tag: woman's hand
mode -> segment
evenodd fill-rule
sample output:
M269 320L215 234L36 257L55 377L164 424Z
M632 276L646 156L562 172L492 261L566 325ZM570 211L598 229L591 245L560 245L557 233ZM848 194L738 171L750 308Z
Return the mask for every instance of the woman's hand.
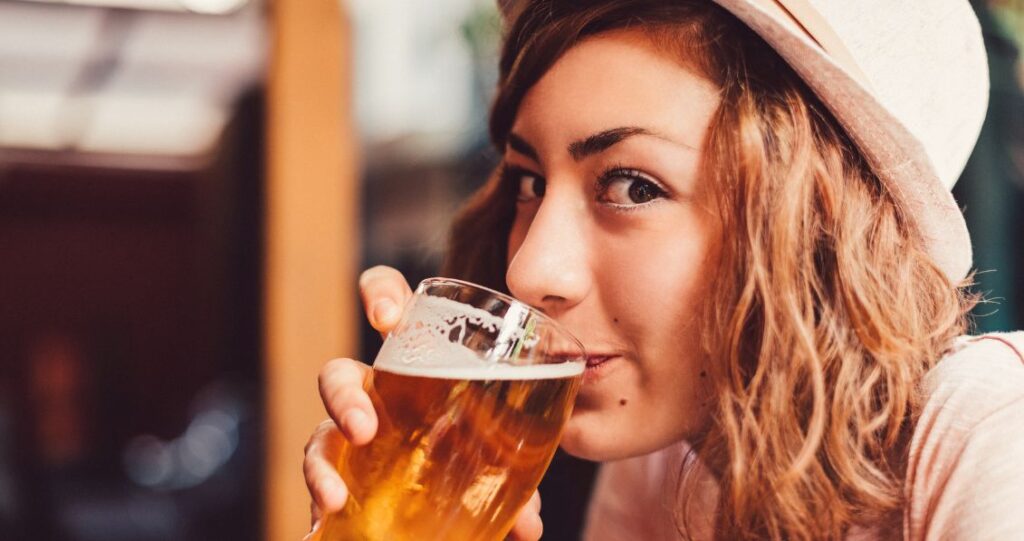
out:
M326 363L319 376L319 392L330 419L323 422L315 429L305 449L304 474L307 487L312 497L311 513L314 531L324 513L335 512L343 508L348 496L348 490L335 468L344 441L357 445L365 445L375 436L378 421L369 396L363 389L371 368L360 362L349 359L336 359ZM371 325L383 335L387 335L399 321L403 306L412 294L411 288L399 272L389 267L377 266L362 273L359 283L364 309ZM536 492L521 513L509 537L517 541L537 541L542 533L539 496Z

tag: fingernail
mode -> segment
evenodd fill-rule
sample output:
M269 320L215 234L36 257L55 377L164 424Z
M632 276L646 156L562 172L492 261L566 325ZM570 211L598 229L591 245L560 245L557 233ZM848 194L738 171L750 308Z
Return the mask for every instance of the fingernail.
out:
M353 409L344 415L342 426L346 436L352 441L354 433L364 431L368 429L370 420L366 413L359 409Z
M321 524L321 520L317 520L313 525L309 532L303 537L302 541L311 541L314 539Z
M375 304L374 309L374 317L377 323L381 324L393 322L399 316L399 308L394 302L389 299L382 299Z

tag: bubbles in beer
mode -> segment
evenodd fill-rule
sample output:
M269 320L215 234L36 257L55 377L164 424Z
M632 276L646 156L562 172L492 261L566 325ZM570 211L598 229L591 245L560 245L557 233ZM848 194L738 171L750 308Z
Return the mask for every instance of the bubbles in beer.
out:
M550 365L507 367L496 372L485 368L461 368L475 377L466 380L445 369L425 369L426 376L414 370L375 369L370 393L380 420L377 436L366 446L348 447L337 465L351 492L345 508L325 524L323 541L418 541L438 539L449 541L500 541L510 529L518 510L527 502L552 457L581 379L581 374L557 377L554 372L578 367L576 362ZM507 379L485 377L506 375Z

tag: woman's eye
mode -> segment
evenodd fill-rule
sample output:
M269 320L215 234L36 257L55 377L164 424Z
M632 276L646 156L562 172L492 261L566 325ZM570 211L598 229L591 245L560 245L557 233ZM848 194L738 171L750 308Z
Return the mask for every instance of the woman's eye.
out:
M516 174L519 178L519 190L517 198L519 201L524 202L543 197L546 189L546 179L537 175L523 171Z
M654 182L643 177L642 173L635 171L614 171L603 177L600 183L603 187L602 200L613 205L626 206L632 206L642 204L665 196L666 192Z
M543 177L524 168L514 165L506 164L502 166L501 175L501 184L515 190L517 201L522 202L527 202L544 196L546 185L546 179Z

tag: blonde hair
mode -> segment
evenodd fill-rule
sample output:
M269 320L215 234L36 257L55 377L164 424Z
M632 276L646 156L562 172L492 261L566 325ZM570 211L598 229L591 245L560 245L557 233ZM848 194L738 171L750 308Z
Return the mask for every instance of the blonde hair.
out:
M705 307L702 340L708 377L717 403L709 429L693 447L718 478L720 493L715 534L718 539L832 539L842 537L852 524L897 523L904 503L902 488L907 440L920 402L920 378L966 328L965 313L973 301L947 280L925 252L918 232L828 111L796 75L761 39L722 9L706 1L608 0L585 3L536 0L527 3L509 31L501 62L502 75L491 119L492 139L501 151L521 98L559 56L587 35L640 25L660 45L720 86L722 101L708 133L703 166L710 201L722 222L722 247ZM476 195L454 224L446 272L503 289L509 228L515 215L513 186L504 186L496 174ZM684 474L680 486L679 531L686 534L685 506L695 487Z

